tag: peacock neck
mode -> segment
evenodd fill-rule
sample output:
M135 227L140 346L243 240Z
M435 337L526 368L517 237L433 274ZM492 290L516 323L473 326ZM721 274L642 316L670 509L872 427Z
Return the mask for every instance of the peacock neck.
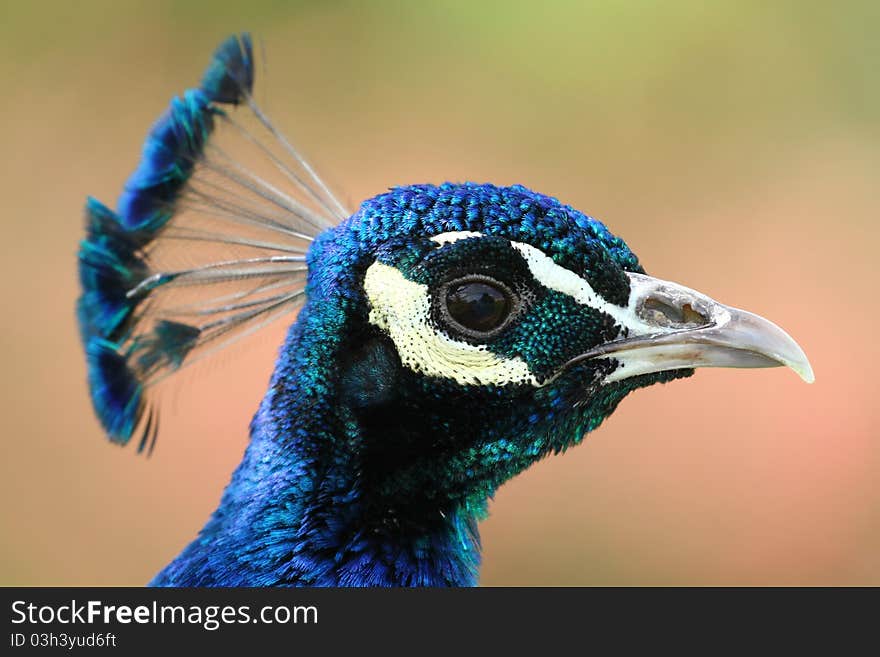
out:
M436 509L430 513L407 514L406 510L377 503L362 479L362 446L377 437L368 435L351 410L340 399L334 381L332 345L311 339L304 327L310 320L307 306L289 334L268 391L251 425L251 440L219 506L199 537L152 582L156 585L196 586L201 585L248 586L280 585L349 586L465 586L476 584L480 555L476 518L461 509Z

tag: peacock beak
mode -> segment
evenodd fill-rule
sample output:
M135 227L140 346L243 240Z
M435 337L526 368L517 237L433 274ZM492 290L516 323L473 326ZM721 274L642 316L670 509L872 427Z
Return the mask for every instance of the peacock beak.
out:
M771 321L752 313L722 304L698 292L678 284L635 273L629 273L631 290L622 339L607 343L579 356L574 360L581 361L591 358L612 357L618 362L618 368L605 379L609 382L638 375L675 369L703 367L727 367L750 368L787 366L808 383L815 381L812 368L803 350L785 331Z

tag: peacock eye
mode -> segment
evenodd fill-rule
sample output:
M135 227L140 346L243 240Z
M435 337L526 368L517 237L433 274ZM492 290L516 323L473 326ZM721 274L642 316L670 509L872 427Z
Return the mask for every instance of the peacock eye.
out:
M481 277L452 282L446 289L445 306L449 318L457 325L476 337L490 335L505 325L511 314L514 304L512 295L506 287L494 280Z

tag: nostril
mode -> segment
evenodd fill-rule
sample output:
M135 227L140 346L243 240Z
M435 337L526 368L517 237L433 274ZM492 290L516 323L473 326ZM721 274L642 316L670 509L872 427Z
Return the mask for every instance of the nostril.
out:
M708 324L709 322L708 318L693 308L690 304L687 303L682 305L682 313L685 324L692 324L701 325Z
M684 323L684 317L682 312L674 306L658 299L648 297L644 302L642 308L642 315L644 319L648 319L661 320L654 323L665 323L669 322L680 323Z
M650 323L662 326L700 326L709 323L706 317L694 309L690 303L685 303L680 306L654 297L649 297L644 300L639 310L639 314L642 318Z

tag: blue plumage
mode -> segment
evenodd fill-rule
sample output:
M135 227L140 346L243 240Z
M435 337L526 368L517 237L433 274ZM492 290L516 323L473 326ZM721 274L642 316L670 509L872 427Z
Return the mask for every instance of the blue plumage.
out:
M141 403L142 389L128 367L125 356L119 353L115 343L97 336L90 338L86 345L86 352L89 375L89 382L95 411L111 440L125 444L132 434Z
M250 34L244 34L226 39L216 50L201 82L200 89L211 102L238 105L252 90L254 78L253 51Z
M83 340L87 342L93 336L111 339L119 335L134 308L134 300L126 294L146 276L147 266L137 254L136 240L129 238L119 227L118 218L111 211L94 199L89 199L87 203L88 237L80 246L79 261L80 284L84 292L78 303L78 316Z
M339 370L354 342L368 341L354 328L368 311L359 282L364 267L376 258L387 262L416 261L421 250L432 248L427 236L450 231L477 231L489 235L508 235L549 249L577 272L597 268L608 259L618 267L641 271L634 253L597 221L552 198L521 187L450 183L400 187L367 201L350 219L318 236L309 252L310 276L307 301L281 350L268 392L251 426L251 441L215 513L196 540L151 583L162 586L324 585L417 586L474 585L481 557L476 522L485 515L486 501L502 481L543 455L580 439L589 428L580 418L562 423L552 439L545 431L557 405L579 388L580 377L572 379L564 390L545 389L548 410L535 419L533 403L513 404L502 387L475 392L483 419L461 399L455 402L465 414L452 416L450 408L395 412L393 423L405 426L417 422L425 434L438 425L451 432L474 424L482 430L486 444L502 442L492 467L495 472L472 490L445 491L438 481L432 507L449 510L443 518L434 508L414 536L393 522L363 519L372 503L356 483L365 477L363 455L348 447L380 438L357 416L369 402L382 401L390 388L417 390L430 397L446 397L450 386L426 383L399 371L399 363L381 350L366 350L363 360L357 357L339 385ZM398 471L393 498L424 490L426 475L448 478L422 460ZM598 399L590 416L604 417L631 388L628 384ZM361 366L370 385L353 393L349 389ZM380 437L393 443L392 431L383 427Z
M251 93L253 78L252 45L249 34L229 38L218 47L204 76L200 88L187 90L181 98L174 98L169 108L152 128L145 141L140 164L128 180L118 202L120 221L127 231L159 231L174 214L174 205L181 190L188 180L195 166L202 156L207 141L214 128L214 114L223 111L214 104L238 104Z
M146 378L164 366L175 370L193 347L200 329L176 322L158 321L153 332L141 337L131 335L130 322L149 291L174 279L160 276L138 290L136 286L149 277L148 251L174 214L180 196L202 156L217 115L224 111L216 104L237 104L250 94L253 77L252 50L249 34L229 38L217 49L200 88L186 91L181 98L176 98L147 135L139 165L127 181L115 212L90 197L86 205L87 238L80 244L79 259L80 281L83 293L78 301L77 314L82 338L89 357L89 374L95 410L110 438L125 445L144 417L144 384Z
M138 451L152 447L159 425L149 390L170 374L301 306L279 355L269 388L250 426L251 439L217 509L197 537L151 581L157 586L365 585L439 586L476 584L480 560L478 525L496 488L541 458L576 445L637 388L685 377L702 365L758 367L787 364L811 381L812 373L803 353L779 328L756 316L724 306L687 288L646 276L633 251L600 222L555 199L518 186L465 183L401 186L368 200L351 215L254 102L252 41L244 35L225 40L215 53L199 87L176 99L148 135L140 164L126 184L115 213L91 198L87 203L87 234L79 253L82 292L77 309L94 409L110 439L124 445L139 431ZM280 179L270 181L216 144L223 126L244 139ZM269 139L268 144L228 113L244 105ZM186 266L171 263L183 253Z
M169 108L152 129L144 145L141 161L138 167L126 183L124 190L118 201L118 209L122 224L129 231L155 232L161 229L174 213L174 207L178 194L189 178L196 163L201 156L206 142L214 126L212 110L209 100L200 89L186 91L182 98L173 99Z

